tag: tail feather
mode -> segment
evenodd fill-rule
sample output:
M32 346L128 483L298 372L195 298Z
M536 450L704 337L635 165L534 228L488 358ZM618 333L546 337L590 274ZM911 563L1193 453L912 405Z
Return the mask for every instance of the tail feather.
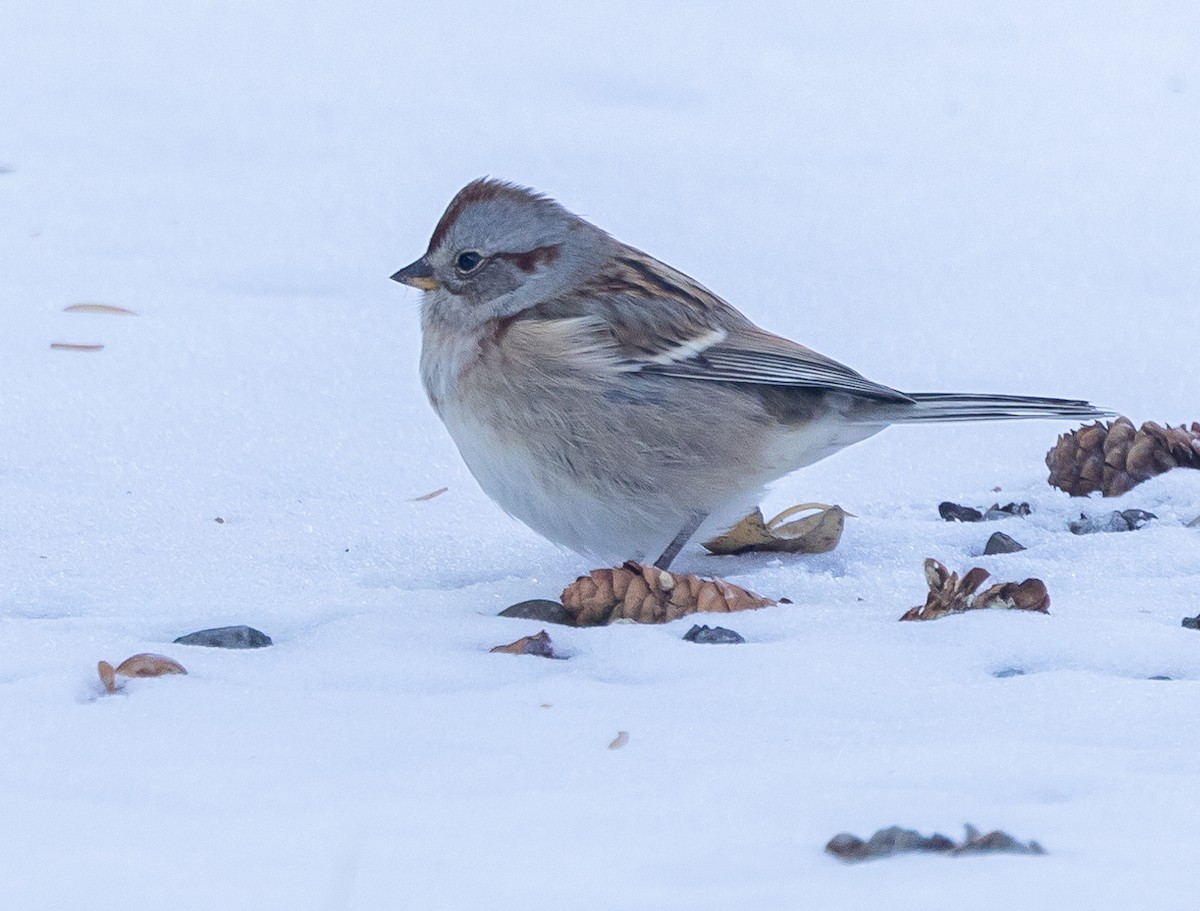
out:
M881 416L892 423L914 423L1053 418L1090 419L1113 416L1114 412L1094 406L1086 401L1044 397L961 393L908 393L913 404L889 405L880 408Z

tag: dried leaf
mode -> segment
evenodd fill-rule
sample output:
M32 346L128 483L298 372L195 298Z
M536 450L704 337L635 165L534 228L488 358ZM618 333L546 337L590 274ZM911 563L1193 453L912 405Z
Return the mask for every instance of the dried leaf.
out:
M411 498L410 502L423 502L432 500L448 491L448 487L443 487L417 497Z
M76 313L92 313L118 315L137 315L135 311L123 307L99 303L79 303L65 307L63 312Z
M137 678L154 677L171 674L188 674L184 667L169 657L150 653L140 653L126 659L115 668L106 661L98 661L98 674L107 693L115 693L119 688L117 677Z
M497 646L490 649L490 653L503 653L519 655L532 655L545 658L565 660L566 656L557 655L553 649L553 644L549 635L546 631L542 629L538 634L524 637L506 645Z
M614 750L622 748L629 742L630 736L628 732L624 731L619 731L614 739L613 739L608 746L608 750Z
M971 569L961 578L938 561L930 558L925 560L924 569L930 591L924 605L911 608L900 619L904 621L929 620L973 610L992 609L1009 609L1048 613L1049 597L1044 583L1034 577L1019 583L998 583L977 594L976 590L991 574L979 567Z
M768 606L777 603L720 579L702 579L696 575L673 573L631 561L618 568L595 570L587 576L580 577L563 591L560 601L578 626L604 625L619 620L630 620L641 623L664 623L695 612L729 612Z
M150 653L140 653L128 658L116 667L115 672L119 676L143 678L174 674L187 674L185 668L173 659L162 655Z
M105 690L110 694L115 693L117 689L115 677L115 670L111 664L106 661L102 660L98 662L98 673Z
M104 344L82 344L55 342L50 345L51 350L89 352L97 352L103 350Z
M761 512L758 508L745 517L726 533L703 543L704 548L717 555L733 555L757 551L817 554L832 551L839 543L847 513L838 506L814 503L792 506L765 523ZM813 514L791 522L784 523L785 519L807 510L818 510Z

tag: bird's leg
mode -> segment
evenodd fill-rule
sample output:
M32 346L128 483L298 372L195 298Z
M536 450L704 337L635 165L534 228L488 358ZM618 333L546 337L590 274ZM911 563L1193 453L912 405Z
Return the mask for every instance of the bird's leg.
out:
M653 565L660 570L667 570L673 561L707 517L706 513L697 512L692 514L684 528L678 533L666 549Z

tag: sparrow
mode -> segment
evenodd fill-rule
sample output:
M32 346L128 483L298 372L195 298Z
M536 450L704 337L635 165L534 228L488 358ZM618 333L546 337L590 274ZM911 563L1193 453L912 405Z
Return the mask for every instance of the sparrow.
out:
M1080 400L966 393L906 393L873 381L829 357L759 327L731 305L687 275L611 236L546 196L506 181L484 178L469 183L453 198L434 230L425 254L390 277L422 291L420 371L425 392L479 485L501 508L550 540L584 554L613 561L650 559L664 570L692 538L726 530L756 505L767 484L896 424L1035 418L1092 419L1111 413Z

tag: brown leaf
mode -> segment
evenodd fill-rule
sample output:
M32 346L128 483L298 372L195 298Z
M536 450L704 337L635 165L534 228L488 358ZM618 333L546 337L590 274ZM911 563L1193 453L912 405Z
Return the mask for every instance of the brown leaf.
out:
M755 551L817 554L832 551L839 543L847 513L838 506L810 503L791 507L766 522L757 508L725 533L703 543L704 548L717 555L732 555ZM784 520L801 511L818 510L813 514L785 524Z
M1027 579L1020 583L998 583L976 595L976 591L990 575L987 571L978 567L972 568L961 578L938 561L928 557L924 565L926 580L930 590L924 605L913 607L901 617L901 621L933 620L947 615L982 609L1010 609L1048 613L1049 595L1043 582L1035 578Z
M563 591L561 598L563 606L579 626L602 625L623 619L643 623L664 623L695 612L728 612L763 607L777 603L720 579L702 579L696 575L673 573L630 561L620 567L595 570L587 576L580 577Z
M991 586L977 596L974 603L970 609L1010 609L1048 613L1049 597L1044 581L1036 578L1029 578L1020 583L1004 583Z
M115 670L111 664L106 661L102 660L98 662L98 673L105 690L110 694L115 693L117 689L115 677Z
M564 660L566 656L560 656L553 651L553 644L548 633L543 629L538 634L524 637L506 645L497 646L490 649L490 653L503 653L521 655L532 655L545 658Z
M135 677L154 677L171 674L187 674L185 668L174 660L166 656L150 653L141 653L130 657L116 667L115 672L118 676Z
M98 666L98 673L107 692L114 693L119 687L116 677L138 678L155 677L170 674L188 674L184 667L169 657L150 653L139 653L120 663L115 669L106 661L99 661Z

